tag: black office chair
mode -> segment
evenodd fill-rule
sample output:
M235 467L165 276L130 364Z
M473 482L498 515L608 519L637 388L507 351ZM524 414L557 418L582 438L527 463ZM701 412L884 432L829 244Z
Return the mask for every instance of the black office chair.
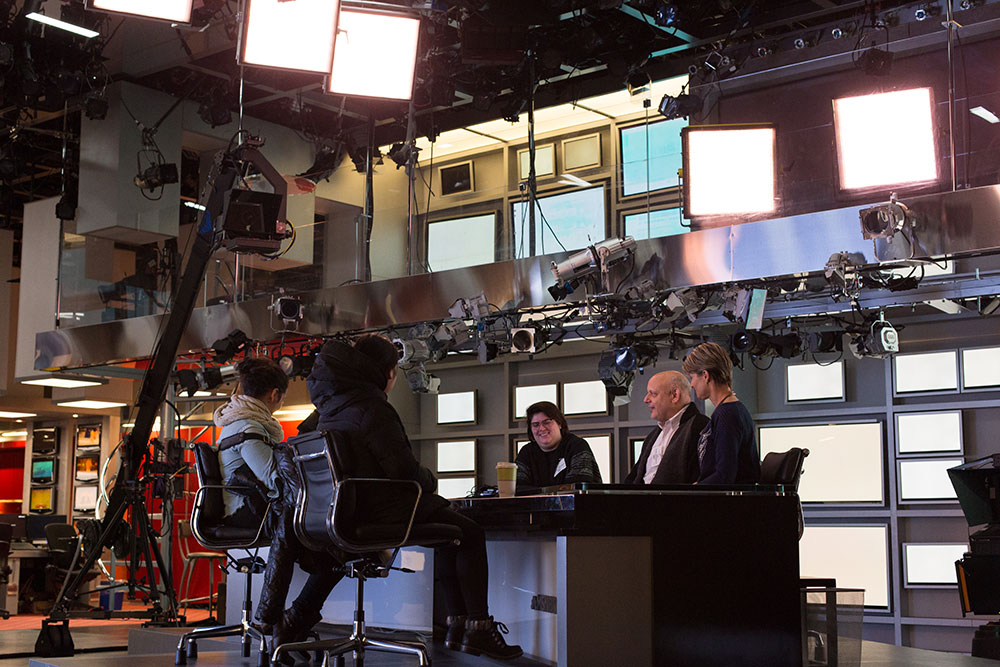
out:
M417 656L421 665L431 665L425 645L419 642L377 640L366 636L364 608L364 582L370 578L387 577L392 565L400 548L406 546L432 546L459 541L462 532L457 527L445 524L413 524L422 489L416 481L362 478L351 478L348 473L351 469L349 449L337 433L315 432L288 440L301 481L294 523L297 535L303 544L315 550L336 547L356 557L345 563L345 575L357 580L355 620L351 637L319 641L290 643L274 647L272 662L277 663L282 652L301 651L325 651L324 665L332 657L338 667L344 665L344 655L353 652L355 666L363 666L365 650L403 653ZM380 523L368 518L375 503L384 509L386 501L403 510L406 519L398 523ZM393 550L391 557L386 558L384 550Z
M201 628L184 634L178 643L175 660L175 665L186 665L188 660L197 658L197 640L207 638L238 636L242 638L242 657L249 657L251 639L259 643L258 667L267 667L270 661L265 635L250 623L252 608L251 584L253 575L263 572L265 563L262 558L253 554L237 559L232 557L227 551L238 549L254 549L269 543L269 539L264 534L264 523L266 516L262 517L260 525L254 528L247 528L224 525L223 520L224 512L223 489L233 491L250 490L242 487L224 485L217 453L209 444L195 442L196 467L200 488L196 494L191 521L191 528L196 540L205 548L226 552L230 562L227 566L245 575L244 601L240 623L217 627Z
M81 556L82 537L72 524L62 523L50 523L45 526L45 530L49 559L46 565L46 579L52 593L61 598L62 591L57 589L65 586L66 582L78 573L83 560ZM91 570L86 576L81 583L87 582L96 578L99 573L95 570Z
M805 458L810 454L808 449L794 447L783 453L774 452L768 453L761 462L761 473L760 484L783 485L791 488L797 494ZM798 504L798 536L800 540L804 531L804 519L802 511L801 500Z
M8 564L8 559L10 552L14 526L8 523L0 523L0 591L6 591L10 575L12 571ZM7 620L10 616L10 611L4 608L0 608L0 618Z

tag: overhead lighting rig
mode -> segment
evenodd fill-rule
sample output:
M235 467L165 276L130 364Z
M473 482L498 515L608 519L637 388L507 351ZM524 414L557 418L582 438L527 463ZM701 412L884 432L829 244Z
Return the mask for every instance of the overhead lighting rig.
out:
M610 269L635 253L635 239L629 236L618 238L610 238L587 247L559 263L551 262L551 270L557 283L547 289L555 301L563 299L580 285L582 280L599 272L601 280L600 286L606 294L611 292L609 273Z
M188 369L181 369L175 372L176 381L180 392L186 393L189 397L194 396L196 391L211 391L223 384L231 382L237 378L238 374L235 364L204 368L200 370Z
M884 313L880 312L878 318L873 320L866 332L856 336L850 341L850 349L857 358L871 357L884 358L899 351L899 337L896 328L884 318Z

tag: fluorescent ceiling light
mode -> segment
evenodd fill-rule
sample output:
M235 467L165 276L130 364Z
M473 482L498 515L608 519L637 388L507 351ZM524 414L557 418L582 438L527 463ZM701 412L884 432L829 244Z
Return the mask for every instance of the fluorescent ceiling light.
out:
M79 26L36 12L26 14L26 18L49 26L57 28L88 38L92 38L98 36L99 32Z
M127 403L120 402L96 400L85 399L57 403L58 406L85 409L105 409L125 406Z
M27 431L10 431L1 433L0 432L0 436L7 438L27 437Z
M938 179L936 146L934 137L933 104L930 87L838 99L834 101L834 115L841 189L846 190L931 181Z
M112 12L123 13L141 17L163 20L180 23L190 23L193 0L88 0L88 8Z
M763 213L775 211L775 129L767 127L734 128L730 127L687 127L682 131L684 159L685 216Z
M76 388L101 385L106 383L96 379L79 378L79 379L63 376L52 376L48 377L22 380L20 384L64 388Z
M1000 122L1000 118L994 113L982 106L978 106L970 109L971 113L993 124Z
M33 417L38 415L35 413L17 412L11 411L0 411L0 418L12 418L10 419Z
M327 91L331 93L393 99L407 99L411 98L420 21L415 18L345 10L340 14L333 65L327 81Z
M339 0L247 0L240 62L245 64L326 74L332 70L335 39L338 29ZM389 52L396 50L392 42L379 42L379 47Z

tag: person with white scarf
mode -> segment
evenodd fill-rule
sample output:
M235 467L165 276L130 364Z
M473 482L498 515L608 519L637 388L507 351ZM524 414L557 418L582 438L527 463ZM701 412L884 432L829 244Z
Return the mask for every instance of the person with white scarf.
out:
M224 484L238 483L232 479L236 471L245 465L266 489L267 496L271 499L277 498L279 492L277 483L278 469L272 447L284 440L283 429L272 414L281 407L290 380L272 359L260 357L246 359L238 365L239 388L230 400L214 412L214 424L221 428L216 441L221 443L228 438L242 434L250 437L237 444L220 450L219 455ZM262 518L247 501L247 496L224 491L225 512L224 521L230 525L251 527L260 525Z

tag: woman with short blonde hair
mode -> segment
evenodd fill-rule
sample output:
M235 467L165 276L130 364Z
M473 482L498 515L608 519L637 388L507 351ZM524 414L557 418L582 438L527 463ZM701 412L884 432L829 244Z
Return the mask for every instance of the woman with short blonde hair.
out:
M683 362L683 370L688 376L698 399L710 401L715 407L709 423L701 432L698 445L700 472L697 484L746 484L758 482L760 477L760 460L755 435L755 428L751 415L732 389L732 363L728 352L715 342L705 342L692 349Z

